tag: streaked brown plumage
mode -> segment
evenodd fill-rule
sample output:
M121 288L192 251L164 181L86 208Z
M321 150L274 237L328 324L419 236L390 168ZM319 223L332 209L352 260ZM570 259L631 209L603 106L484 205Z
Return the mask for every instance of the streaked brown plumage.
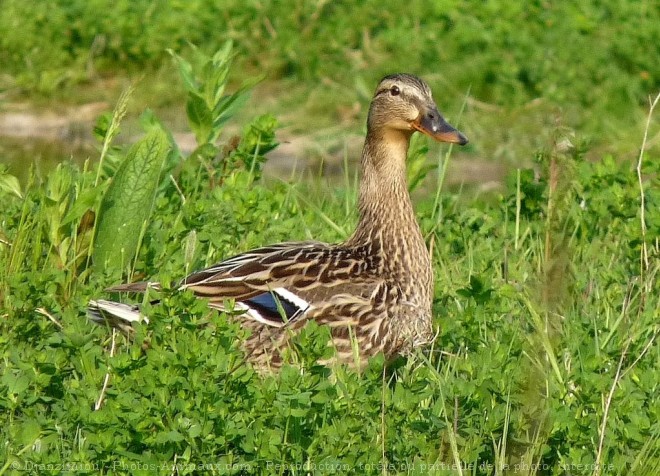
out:
M244 345L249 360L261 368L276 368L281 365L282 351L290 337L311 320L330 327L337 360L355 365L355 348L361 366L372 356L382 351L387 358L406 353L432 339L431 307L433 280L430 256L415 217L406 182L406 161L410 138L416 130L441 141L466 144L466 138L443 120L434 103L429 86L418 78L407 73L384 77L378 86L369 111L368 128L361 161L362 173L359 195L359 222L353 235L344 243L332 245L318 242L289 242L257 249L234 257L184 278L180 287L208 300L211 307L223 310L226 299L235 299L236 308L246 311L240 318L252 333ZM90 317L97 322L106 319L115 324L142 318L137 308L106 301L91 301ZM112 291L145 291L145 282L116 286Z

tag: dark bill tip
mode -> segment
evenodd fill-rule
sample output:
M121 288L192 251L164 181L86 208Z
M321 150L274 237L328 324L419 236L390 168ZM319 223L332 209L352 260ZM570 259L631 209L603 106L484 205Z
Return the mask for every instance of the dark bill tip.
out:
M444 120L444 119L437 111L433 111L421 116L411 123L413 129L417 130L439 142L454 143L460 145L464 145L468 143L468 138Z
M459 131L454 129L453 131L433 133L425 133L436 140L441 142L454 143L462 146L467 144L469 142L467 138Z

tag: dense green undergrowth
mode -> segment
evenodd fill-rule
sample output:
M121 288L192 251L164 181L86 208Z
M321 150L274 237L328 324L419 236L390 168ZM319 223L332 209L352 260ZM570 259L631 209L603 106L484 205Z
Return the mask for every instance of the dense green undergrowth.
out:
M190 294L165 289L161 305L145 306L152 323L138 327L131 340L86 321L86 303L122 279L156 278L165 283L238 252L269 243L294 239L343 240L355 221L356 184L350 177L337 189L259 180L265 152L274 146L272 116L257 117L230 143L216 146L217 133L242 99L225 93L227 50L222 50L198 72L179 59L188 98L188 118L200 146L184 160L158 120L148 113L143 120L146 136L129 149L112 146L127 100L122 97L114 115L98 122L100 163L91 170L64 163L42 182L21 186L6 173L1 176L0 255L0 432L0 474L18 472L150 473L193 474L205 470L223 474L657 474L660 468L660 372L659 318L660 162L656 156L643 159L640 182L633 166L607 156L596 162L583 161L583 147L560 129L533 169L512 174L503 193L489 201L469 200L441 191L416 203L421 225L433 254L436 281L434 314L440 333L430 349L383 369L383 360L375 358L361 375L344 368L327 369L314 363L325 351L323 329L309 327L295 342L298 365L286 366L279 375L261 377L245 364L238 343L245 333L236 321L210 310ZM424 147L416 141L410 158L417 178L424 178ZM440 177L449 154L435 163ZM116 234L123 225L132 231L126 238Z
M478 154L519 164L525 159L510 152L530 153L544 141L543 128L557 118L608 150L629 152L637 146L639 125L643 120L648 96L660 88L660 8L656 2L626 0L588 1L575 4L569 2L447 1L442 2L324 1L209 1L165 2L118 0L109 9L107 1L53 0L33 4L17 0L4 0L0 15L0 62L3 66L0 85L6 97L45 103L111 100L126 77L141 78L140 103L153 107L181 100L171 85L174 70L167 60L167 48L186 53L191 43L211 52L228 39L234 40L238 54L237 79L256 72L267 79L252 107L278 113L299 133L312 134L345 122L356 129L356 106L369 101L373 85L385 74L401 71L424 76L434 87L439 104L451 115L457 114L462 97L470 94L465 119Z
M461 91L471 84L472 94L484 101L524 103L538 96L577 101L587 107L603 101L612 109L628 106L631 100L644 101L648 90L658 81L658 37L660 9L651 2L636 3L619 0L570 4L490 2L450 1L443 4L414 1L405 5L376 2L216 2L198 0L177 4L122 0L107 9L104 1L52 1L33 5L7 0L0 16L3 34L0 59L19 84L29 88L55 88L63 82L87 79L90 72L161 65L167 48L184 49L188 43L218 46L229 38L236 42L242 65L266 72L274 79L291 74L301 79L339 78L342 74L359 72L369 75L367 86L392 69L386 56L394 56L398 68L426 74L443 71Z

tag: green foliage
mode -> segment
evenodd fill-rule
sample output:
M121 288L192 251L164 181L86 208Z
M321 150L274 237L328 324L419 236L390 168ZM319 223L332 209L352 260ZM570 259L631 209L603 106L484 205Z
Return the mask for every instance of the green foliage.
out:
M430 79L441 107L451 108L449 99L469 91L479 114L468 114L472 144L487 155L508 155L526 145L526 153L541 146L534 123L559 114L571 126L611 147L630 150L637 146L636 126L648 97L660 88L660 10L655 2L627 0L588 1L579 3L561 2L456 1L434 2L419 0L403 3L384 0L315 2L295 0L262 2L193 0L185 2L156 2L145 0L117 0L110 9L103 0L50 0L32 4L19 0L4 0L0 15L0 62L3 66L0 90L80 101L78 85L87 85L111 76L130 77L144 75L145 88L156 100L171 101L171 73L165 68L168 48L177 55L186 54L193 45L208 53L231 39L235 47L239 79L257 73L272 82L285 79L284 84L271 84L253 107L260 108L274 86L293 92L279 97L278 116L296 109L297 127L307 132L315 132L320 122L332 120L334 125L342 108L366 101L381 75L398 71L409 71ZM188 112L199 117L195 134L206 136L215 102L201 92L187 101ZM109 86L105 81L89 94L95 99ZM201 75L185 83L195 89ZM507 140L504 152L495 148ZM533 123L520 124L521 115ZM474 141L476 131L483 139ZM314 98L309 103L299 98Z
M131 340L90 324L85 317L86 303L114 280L111 269L93 273L87 259L97 213L97 240L108 242L114 227L102 223L140 202L132 240L135 275L170 283L188 272L253 247L289 239L341 240L355 193L348 179L344 190L314 195L309 184L255 183L266 152L274 147L274 118L261 115L222 147L207 141L215 153L163 158L169 140L159 126L127 150L104 143L103 150L118 160L106 168L114 177L64 163L42 183L29 182L17 195L10 179L0 188L3 204L0 226L0 426L0 472L172 473L289 474L455 474L457 463L465 474L593 474L598 455L603 474L657 474L660 448L660 345L658 341L660 160L651 154L643 159L642 184L630 164L609 158L593 163L561 139L537 158L535 170L513 175L499 201L468 201L454 194L419 199L421 225L432 246L436 280L434 315L442 331L429 350L399 360L386 369L382 358L374 358L361 375L343 367L329 369L316 363L326 356L327 329L311 325L295 339L288 365L277 375L260 377L245 362L239 343L246 336L237 319L212 311L193 295L164 288L159 304L144 304L151 324L137 326ZM415 146L412 181L425 177L421 149ZM142 181L149 183L119 211L108 204L131 195ZM104 138L113 127L112 120L98 124ZM644 196L646 227L641 231L641 192ZM164 160L169 176L159 180ZM641 253L644 246L649 254L648 266Z
M0 193L4 194L8 193L12 193L16 195L20 198L22 198L21 186L17 178L7 172L5 166L0 166Z
M130 263L138 247L143 228L149 218L164 162L169 148L167 136L163 131L155 128L128 151L104 195L99 211L99 219L94 244L93 260L99 271L110 268L123 269Z
M642 101L648 88L658 81L658 8L652 5L638 6L628 1L589 2L576 5L561 3L551 6L536 2L513 5L509 2L446 2L439 4L417 1L404 5L369 1L358 4L346 1L315 3L294 1L261 3L229 1L218 4L204 0L175 4L122 0L108 10L102 1L66 2L59 0L28 7L23 1L6 0L0 24L7 33L2 39L3 62L26 83L37 81L43 86L44 76L64 81L77 78L62 77L63 70L72 64L82 66L89 60L105 68L160 64L167 48L183 49L188 43L217 45L232 37L245 65L254 65L258 70L313 79L374 69L391 72L387 57L394 57L399 70L434 71L440 62L461 85L471 84L477 97L498 102L512 98L523 102L539 95L556 97L564 104L576 99L585 106L603 100L609 103L628 103L633 95ZM579 84L579 89L565 86ZM603 91L616 93L608 96Z
M200 147L212 144L217 140L222 126L232 115L232 111L243 103L246 97L246 91L255 84L255 80L246 81L238 90L230 94L224 94L232 59L232 42L227 42L222 49L218 50L211 58L194 49L197 56L196 60L200 65L195 69L200 72L199 77L195 77L192 65L171 50L168 50L178 64L179 72L188 96L187 100L186 109L190 128L194 133ZM207 149L198 149L193 155L200 153L208 154Z

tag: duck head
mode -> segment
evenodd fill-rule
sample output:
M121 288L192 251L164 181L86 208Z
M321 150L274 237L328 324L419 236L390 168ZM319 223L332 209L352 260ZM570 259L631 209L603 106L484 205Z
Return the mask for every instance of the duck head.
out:
M372 132L378 131L385 133L397 131L409 137L413 132L418 131L438 141L465 145L469 141L466 137L447 122L440 113L434 101L429 87L422 79L410 74L393 74L385 77L380 81L370 107L368 121L368 129Z

